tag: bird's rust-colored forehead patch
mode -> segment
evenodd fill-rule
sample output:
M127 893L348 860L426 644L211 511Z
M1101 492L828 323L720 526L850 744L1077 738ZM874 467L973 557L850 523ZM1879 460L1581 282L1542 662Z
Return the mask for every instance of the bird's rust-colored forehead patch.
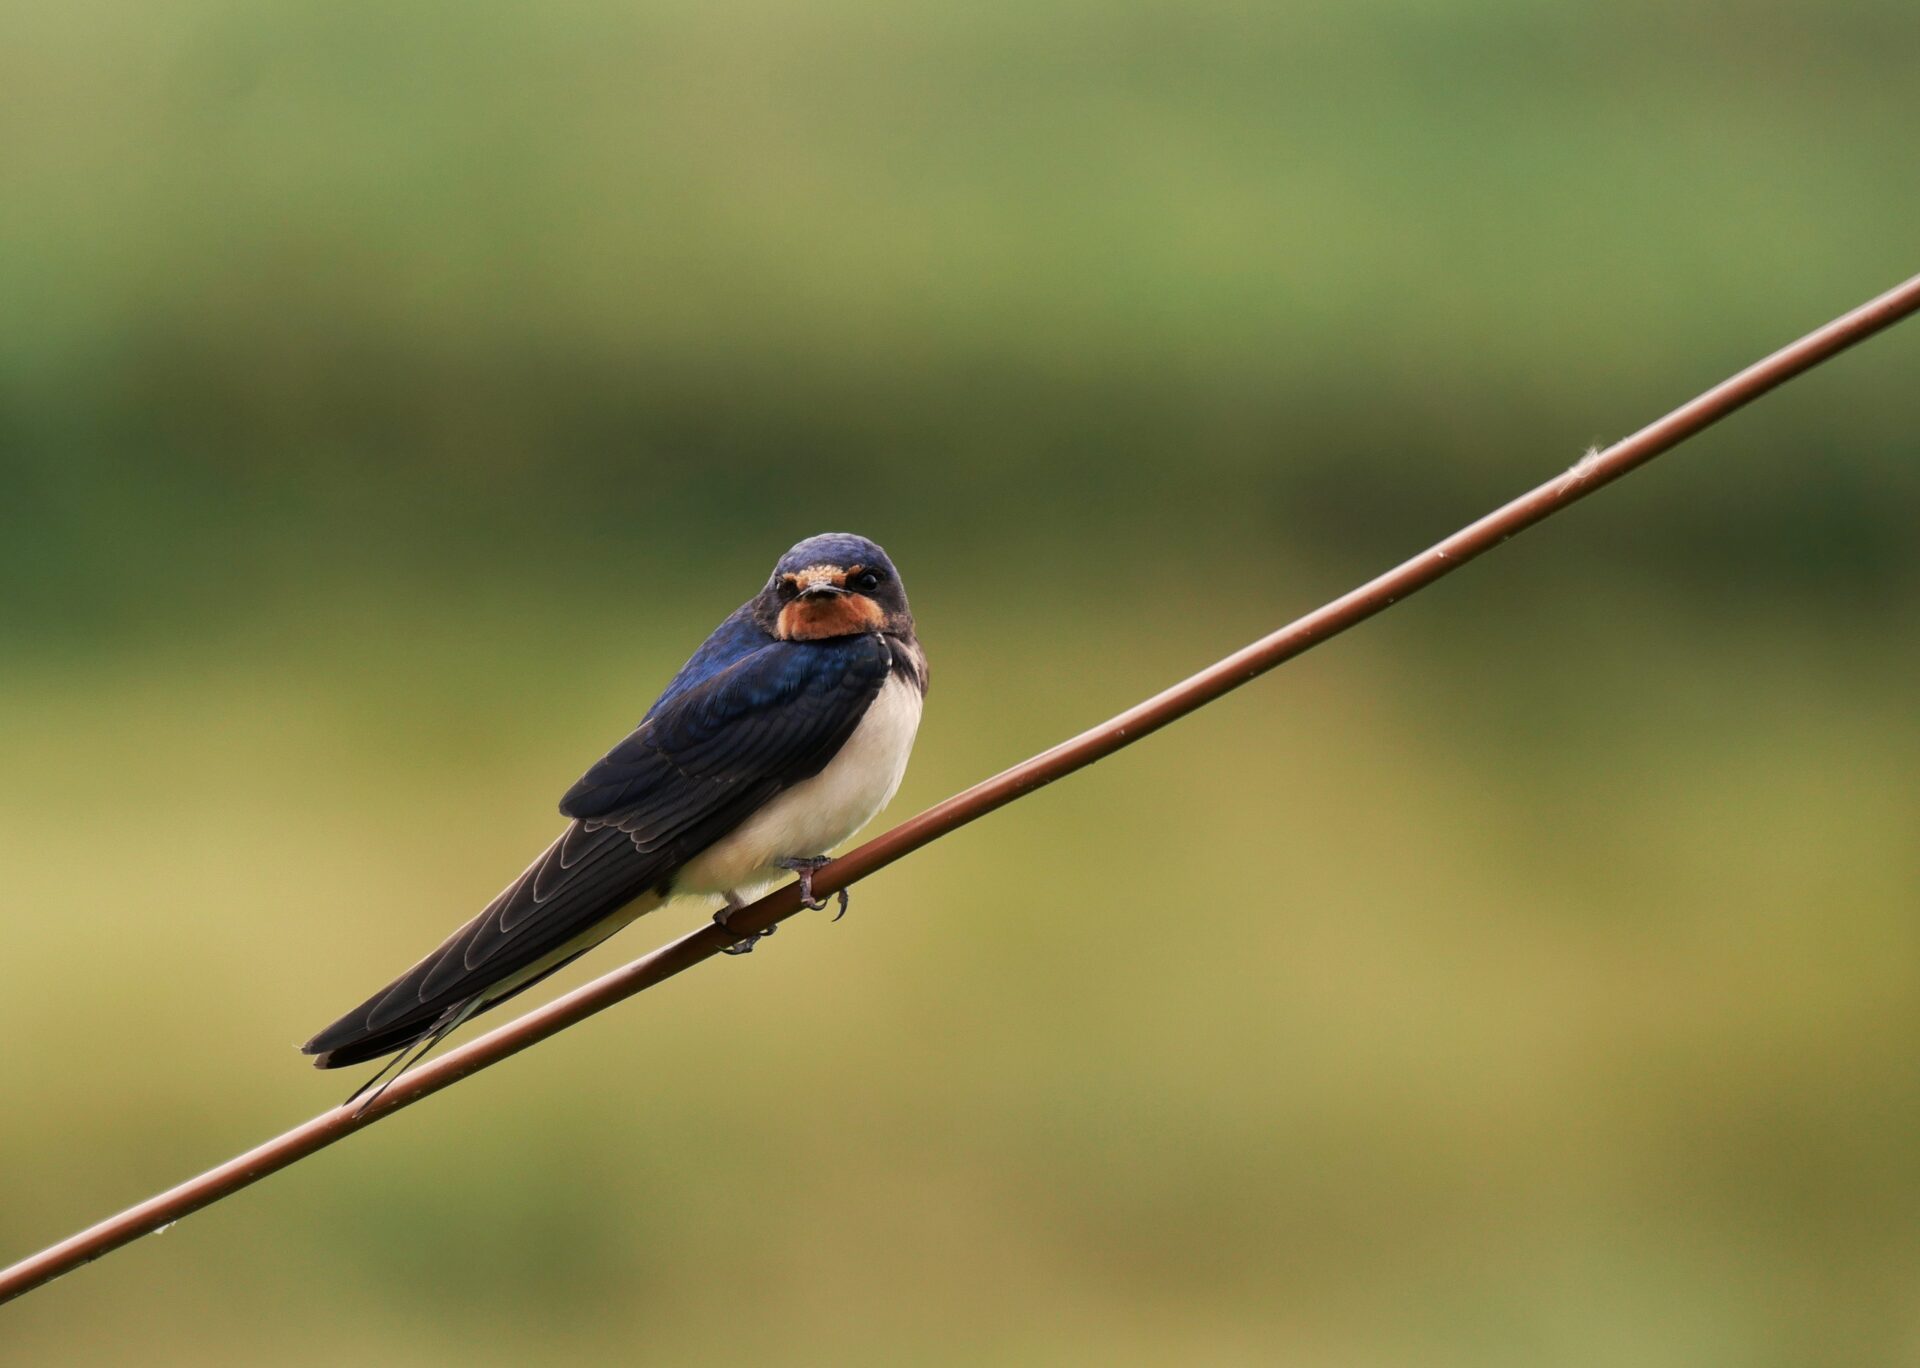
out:
M865 569L864 565L808 565L804 571L788 571L779 577L789 581L798 590L807 590L818 584L830 584L839 591L847 587L847 581Z
M823 584L838 588L844 588L848 579L861 571L865 567L858 565L843 567L823 563L809 566L797 571L786 573L782 578L793 583L800 590Z

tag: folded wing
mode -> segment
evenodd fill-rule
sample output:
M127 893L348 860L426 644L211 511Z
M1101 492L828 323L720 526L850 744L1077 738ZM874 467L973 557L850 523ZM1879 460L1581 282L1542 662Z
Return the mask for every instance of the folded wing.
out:
M592 944L597 930L640 896L668 893L677 870L785 788L819 772L853 731L888 675L891 654L883 640L870 636L809 643L771 642L666 701L567 792L560 805L571 825L476 917L398 979L303 1046L325 1068L390 1053L424 1034L450 1009L498 988L495 1001Z

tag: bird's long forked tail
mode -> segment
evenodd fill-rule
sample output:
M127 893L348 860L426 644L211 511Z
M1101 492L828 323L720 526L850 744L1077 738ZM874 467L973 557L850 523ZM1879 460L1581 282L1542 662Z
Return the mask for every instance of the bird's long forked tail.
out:
M490 995L484 989L453 1005L424 1030L396 1036L375 1035L328 1052L321 1052L315 1059L316 1068L335 1068L372 1059L391 1050L398 1051L370 1078L341 1103L343 1107L351 1105L370 1089L378 1088L361 1104L355 1115L363 1114L392 1083L422 1060L426 1054L472 1016L496 1006L533 987L566 967L592 946L575 950L502 992Z
M482 1005L483 995L477 994L466 1001L448 1009L434 1025L415 1042L408 1044L342 1102L341 1107L351 1106L365 1095L355 1112L356 1116L365 1114L388 1088L409 1070L423 1060L428 1052L462 1024Z

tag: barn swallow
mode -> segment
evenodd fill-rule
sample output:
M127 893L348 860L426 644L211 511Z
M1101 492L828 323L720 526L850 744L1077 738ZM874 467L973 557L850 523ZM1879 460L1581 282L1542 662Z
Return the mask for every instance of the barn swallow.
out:
M487 908L401 976L302 1046L323 1070L396 1055L368 1087L390 1070L404 1071L456 1027L562 968L643 914L680 895L719 896L717 923L792 872L809 907L826 906L812 895L811 877L830 851L865 826L888 803L902 779L921 714L929 674L899 574L882 547L858 535L824 534L801 541L780 558L764 588L722 622L674 677L631 734L595 763L559 802L569 825ZM751 950L755 937L735 943L730 954Z

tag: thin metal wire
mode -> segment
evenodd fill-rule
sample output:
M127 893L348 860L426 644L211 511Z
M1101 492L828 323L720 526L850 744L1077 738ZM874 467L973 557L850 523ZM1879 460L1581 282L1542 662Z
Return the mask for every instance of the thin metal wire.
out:
M960 827L1159 729L1425 587L1514 535L1636 468L1783 383L1920 309L1920 276L1916 276L1749 367L1620 442L1581 459L1575 466L1360 587L1111 719L934 806L818 870L811 881L818 897L836 892ZM706 925L403 1076L365 1113L338 1106L246 1153L0 1271L1 1304L228 1195L710 957L747 935L767 929L801 910L797 885L789 883L729 917L729 929Z

